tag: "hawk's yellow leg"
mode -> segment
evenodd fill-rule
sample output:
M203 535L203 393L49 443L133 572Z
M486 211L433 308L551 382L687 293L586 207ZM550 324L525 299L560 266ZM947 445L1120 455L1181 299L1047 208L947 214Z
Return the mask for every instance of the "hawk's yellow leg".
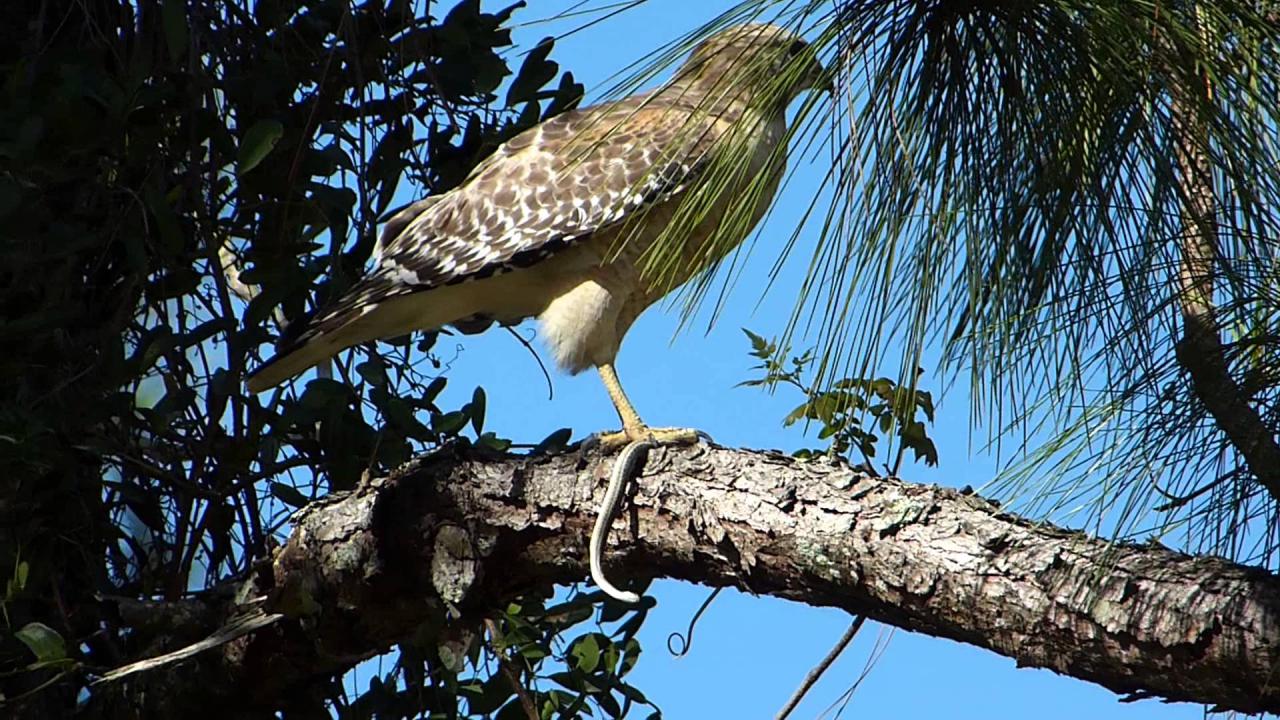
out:
M689 444L696 443L699 437L698 431L686 428L650 428L642 421L622 388L613 365L609 363L597 366L604 385L618 413L623 425L623 430L619 432L605 433L599 436L599 445L608 450L613 450L634 442L649 440L661 444Z

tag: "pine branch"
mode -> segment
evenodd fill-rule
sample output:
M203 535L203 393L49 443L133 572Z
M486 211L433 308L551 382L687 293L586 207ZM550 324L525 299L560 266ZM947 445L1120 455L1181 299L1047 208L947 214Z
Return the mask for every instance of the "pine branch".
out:
M1212 93L1205 77L1200 88L1171 87L1171 112L1174 161L1178 171L1179 197L1182 208L1182 230L1180 238L1179 304L1183 321L1183 335L1176 347L1177 360L1190 376L1192 389L1216 424L1239 453L1250 472L1275 500L1280 501L1280 445L1276 440L1276 429L1269 427L1232 375L1221 339L1217 314L1214 304L1215 278L1219 271L1217 206L1212 184L1213 167L1205 147L1206 135L1203 123L1196 115L1197 104L1187 95L1193 92Z

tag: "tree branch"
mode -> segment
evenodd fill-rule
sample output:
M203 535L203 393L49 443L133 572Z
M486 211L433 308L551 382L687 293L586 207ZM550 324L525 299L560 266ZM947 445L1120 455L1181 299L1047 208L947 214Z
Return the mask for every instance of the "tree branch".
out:
M1271 681L1280 656L1280 578L1223 560L1183 555L1157 545L1118 545L1012 516L986 500L957 491L865 476L842 464L704 446L655 449L613 534L607 559L617 575L669 577L840 608L900 627L977 645L1013 658L1022 666L1045 667L1116 691L1201 703L1248 713L1280 711L1280 689ZM476 456L448 449L343 495L313 504L295 518L295 531L255 590L269 593L268 609L292 618L200 656L198 669L185 667L134 676L126 694L195 704L212 694L244 711L271 708L320 677L337 673L409 637L443 599L479 623L487 611L524 592L587 577L587 541L609 462L599 457Z
M1171 88L1171 131L1182 217L1178 298L1183 322L1183 334L1176 346L1176 358L1189 375L1194 393L1243 459L1250 472L1275 500L1280 501L1280 449L1275 434L1248 400L1248 396L1232 375L1221 338L1214 302L1218 235L1217 206L1212 180L1213 166L1207 152L1204 122L1198 115L1198 105L1190 97L1190 93L1201 93L1207 98L1211 93L1208 79L1202 77L1198 87L1182 87L1175 79Z

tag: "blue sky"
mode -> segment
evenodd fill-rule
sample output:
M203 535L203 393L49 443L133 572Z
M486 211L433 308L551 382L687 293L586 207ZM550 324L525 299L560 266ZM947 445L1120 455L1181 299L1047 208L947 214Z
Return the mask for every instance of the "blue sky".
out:
M735 386L752 375L743 326L769 337L781 332L787 320L816 230L808 233L763 302L760 295L780 247L800 219L827 168L804 159L760 232L759 240L715 326L708 331L705 312L691 328L677 334L678 316L671 308L654 307L638 321L626 338L617 366L622 381L644 420L655 426L691 426L707 431L722 445L789 450L820 443L780 424L797 397ZM851 620L845 613L726 590L701 619L691 654L677 660L665 651L667 634L683 630L708 589L683 583L660 580L649 591L659 601L640 636L646 651L631 679L672 718L772 718L809 670L828 650ZM1148 701L1124 705L1109 691L1043 670L1016 669L1012 660L960 644L891 629L869 622L792 718L818 718L858 678L874 646L892 632L887 647L851 700L843 717L1052 718L1126 719L1202 717L1201 707ZM485 428L518 441L535 442L559 427L571 426L577 436L619 425L615 414L595 373L571 377L552 371L553 399L536 361L506 332L457 339L460 348L441 407L465 404L477 384L490 394ZM652 0L559 40L551 57L586 84L589 103L616 81L614 74L653 50L695 28L733 5L725 0ZM961 383L941 401L938 422L930 431L940 451L940 468L907 465L901 474L911 481L980 487L994 476L995 460L978 452L986 432L971 428L968 400ZM510 62L545 35L560 35L595 16L540 23L578 3L565 0L535 0L515 14L517 47ZM436 351L448 357L454 338L442 337ZM939 393L940 380L926 374L922 387ZM506 2L484 2L492 10ZM878 369L891 375L897 366ZM592 1L588 6L619 4Z

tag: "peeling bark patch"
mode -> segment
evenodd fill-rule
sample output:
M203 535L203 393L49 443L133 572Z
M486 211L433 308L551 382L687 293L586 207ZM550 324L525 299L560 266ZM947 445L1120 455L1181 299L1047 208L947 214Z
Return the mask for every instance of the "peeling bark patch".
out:
M451 524L443 524L437 529L432 555L432 583L439 596L448 603L456 605L464 600L477 579L480 571L480 565L478 553L468 533L459 526Z
M927 512L927 506L912 498L900 498L894 500L889 507L885 508L885 512L878 529L882 539L897 533L901 528L918 523Z

